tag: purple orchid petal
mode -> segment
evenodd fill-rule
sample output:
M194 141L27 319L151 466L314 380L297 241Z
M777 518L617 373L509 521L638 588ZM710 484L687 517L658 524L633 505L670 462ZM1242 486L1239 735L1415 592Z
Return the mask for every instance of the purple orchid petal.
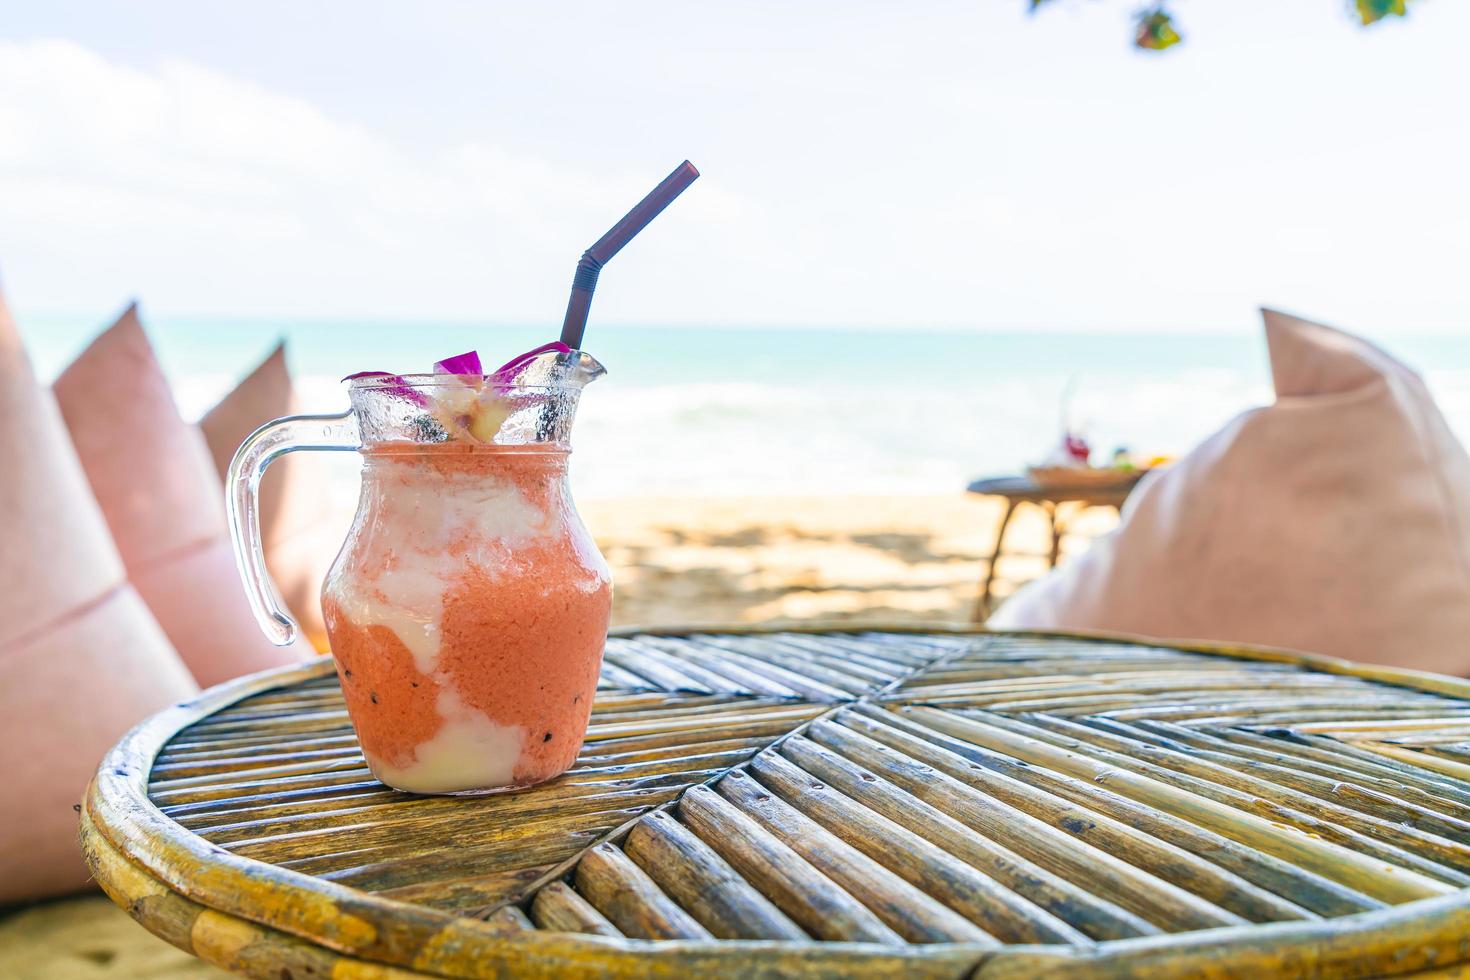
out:
M503 392L514 386L522 373L538 358L549 353L563 354L570 353L572 349L561 341L554 341L519 355L487 376L496 391ZM402 376L383 371L363 371L344 377L343 382L366 378L383 378L383 391L422 407L429 407L431 403L426 393L409 384ZM433 369L435 375L484 377L482 364L477 351L470 351L435 362Z
M363 371L344 377L341 381L348 382L361 378L376 377L387 379L390 383L384 386L384 390L390 394L404 399L420 406L428 406L428 400L424 393L408 385L402 376L382 371Z
M432 370L436 374L465 375L480 376L484 373L477 351L470 351L465 353L444 359L435 363Z
M512 386L524 369L537 358L547 353L571 353L571 348L560 341L554 341L522 354L503 365L488 376L498 386Z

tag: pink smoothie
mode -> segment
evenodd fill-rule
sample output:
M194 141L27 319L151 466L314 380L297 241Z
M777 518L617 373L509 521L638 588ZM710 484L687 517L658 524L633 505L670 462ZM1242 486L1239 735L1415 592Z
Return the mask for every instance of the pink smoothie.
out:
M397 789L421 793L483 792L530 785L559 775L575 761L588 723L610 612L610 572L572 506L566 482L566 451L544 447L450 444L373 447L364 451L363 494L356 522L323 588L323 611L348 708L369 766L380 780Z

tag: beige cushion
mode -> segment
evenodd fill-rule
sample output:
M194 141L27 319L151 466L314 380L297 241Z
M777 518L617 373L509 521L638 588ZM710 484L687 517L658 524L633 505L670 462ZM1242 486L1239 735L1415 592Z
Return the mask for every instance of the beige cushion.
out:
M227 540L223 506L223 489L201 432L181 420L164 376L134 308L129 308L114 325L99 336L60 376L52 387L93 491L103 511L131 580L199 683L208 686L253 671L295 662L313 653L304 643L285 649L272 646L257 627L249 609Z
M1023 589L991 619L994 626L1122 631L1161 637L1254 642L1380 663L1457 674L1470 674L1470 457L1452 434L1418 375L1361 338L1284 314L1264 312L1276 397L1274 405L1244 413L1173 466L1147 478L1129 499L1120 526L1086 553Z
M122 565L49 391L36 383L13 322L0 299L0 461L0 572L0 841L0 904L82 888L88 879L78 846L76 805L105 751L142 717L196 691L195 685L144 604L126 581Z

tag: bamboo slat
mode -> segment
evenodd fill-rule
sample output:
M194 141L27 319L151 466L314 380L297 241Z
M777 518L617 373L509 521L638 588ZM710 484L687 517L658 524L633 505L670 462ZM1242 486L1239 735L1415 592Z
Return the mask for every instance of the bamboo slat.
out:
M1458 975L1470 968L1470 682L1262 649L1150 643L1128 638L903 628L880 630L637 630L610 638L587 739L576 765L561 778L523 792L476 798L416 798L378 785L363 763L330 661L259 675L211 690L140 725L103 761L83 808L82 839L99 882L145 926L207 960L252 976L420 977L706 975L833 976Z

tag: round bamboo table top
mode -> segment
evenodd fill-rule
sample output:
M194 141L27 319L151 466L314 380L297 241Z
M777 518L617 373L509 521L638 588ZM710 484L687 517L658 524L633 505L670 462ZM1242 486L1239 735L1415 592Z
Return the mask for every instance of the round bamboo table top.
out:
M82 808L83 847L101 886L148 929L205 960L254 977L891 976L1470 976L1470 682L1268 650L1159 644L1112 638L954 630L734 631L626 632L610 638L588 738L576 767L555 781L520 792L477 798L415 797L385 789L365 769L329 659L244 678L161 713L136 728L105 758Z

